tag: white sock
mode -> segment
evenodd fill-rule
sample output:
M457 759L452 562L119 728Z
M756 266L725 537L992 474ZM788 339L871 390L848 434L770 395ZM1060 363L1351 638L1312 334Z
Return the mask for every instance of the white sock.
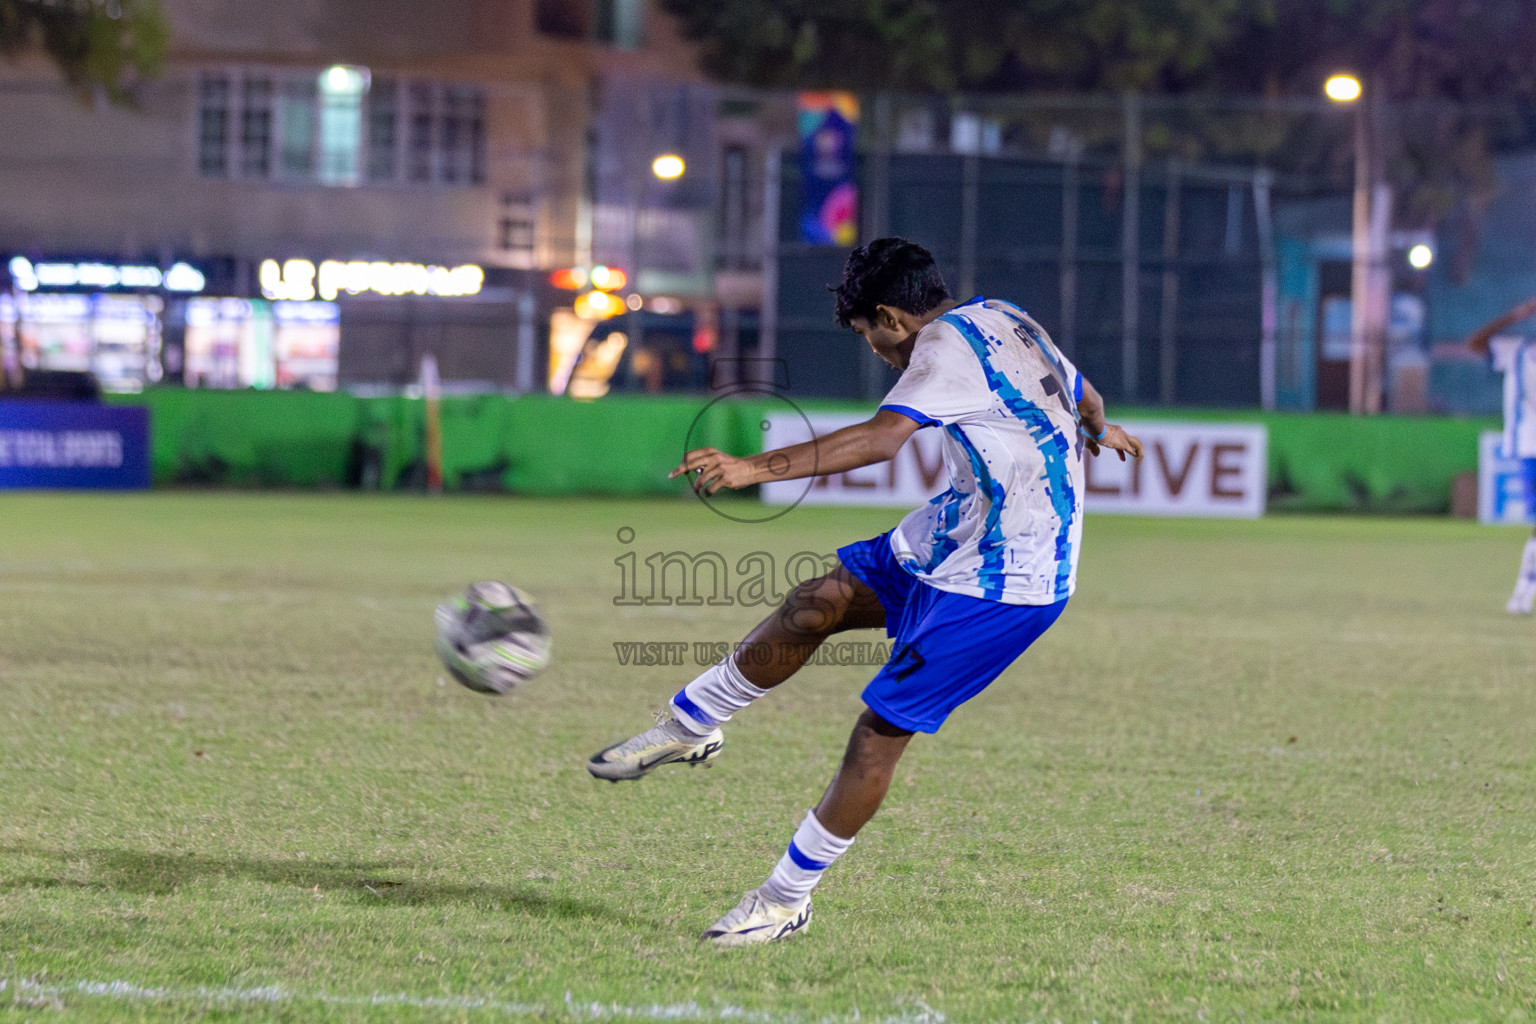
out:
M1523 596L1528 596L1536 591L1536 533L1527 540L1523 553L1515 591L1516 595Z
M730 655L719 664L714 665L688 684L672 698L671 704L676 720L688 731L700 736L706 735L768 691L752 685L740 671Z
M836 837L825 829L812 811L808 811L786 851L760 890L767 899L782 905L796 905L809 896L827 868L849 849L855 840Z

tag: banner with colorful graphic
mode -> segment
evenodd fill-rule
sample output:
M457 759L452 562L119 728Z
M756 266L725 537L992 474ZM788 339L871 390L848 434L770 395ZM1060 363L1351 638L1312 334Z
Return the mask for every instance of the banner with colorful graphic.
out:
M799 220L801 241L808 244L850 247L858 242L858 191L854 176L854 142L859 113L858 97L846 92L809 92L798 95L798 123L800 142L801 203Z

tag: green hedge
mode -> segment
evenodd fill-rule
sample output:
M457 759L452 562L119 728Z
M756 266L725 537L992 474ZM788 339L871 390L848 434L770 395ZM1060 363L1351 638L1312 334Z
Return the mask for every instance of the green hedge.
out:
M765 402L666 397L579 402L552 396L509 397L490 395L443 399L442 416L445 485L453 489L501 490L542 495L585 493L634 496L683 492L685 482L665 480L687 445L742 451L756 444ZM385 488L418 486L423 478L424 402L401 397L359 398L343 394L155 389L140 395L112 396L114 404L145 405L151 410L152 466L156 485L209 483L237 486L339 487L372 484Z
M140 395L109 396L114 404L145 405L150 409L153 482L157 483L212 483L232 485L322 487L343 485L347 481L350 458L359 427L359 400L347 395L298 392L214 391L165 388L152 390Z
M711 402L703 397L610 397L592 403L545 395L514 398L492 395L444 399L442 409L445 483L451 489L496 490L538 495L589 494L631 496L680 493L685 485L665 477L686 447L713 446L736 452L753 451L761 438L758 425L767 412L784 408L781 399L749 397ZM236 392L162 389L111 400L151 408L155 483L207 483L240 486L337 487L367 485L388 488L421 486L424 406L420 400L293 392ZM1478 432L1498 427L1495 420L1416 417L1135 409L1117 411L1116 418L1222 420L1265 423L1269 428L1271 509L1291 510L1438 513L1449 509L1452 477L1476 469ZM827 410L868 411L867 405L821 404Z

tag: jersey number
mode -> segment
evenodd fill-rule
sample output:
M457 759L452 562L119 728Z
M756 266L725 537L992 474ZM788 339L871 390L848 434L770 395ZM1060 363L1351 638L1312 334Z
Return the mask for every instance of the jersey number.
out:
M892 670L891 674L893 679L900 681L905 679L920 668L924 666L925 660L920 653L916 644L907 644L891 657L887 667Z

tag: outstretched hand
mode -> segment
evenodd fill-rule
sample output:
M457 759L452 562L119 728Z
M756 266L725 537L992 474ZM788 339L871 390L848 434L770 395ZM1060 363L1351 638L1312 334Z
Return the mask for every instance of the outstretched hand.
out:
M688 452L680 464L670 472L668 479L674 479L681 475L690 474L690 484L697 495L712 496L724 486L735 490L753 484L753 469L749 460L735 457L721 452L714 448L702 448Z
M1101 448L1116 450L1122 463L1128 454L1139 459L1143 453L1143 446L1139 439L1129 434L1120 426L1106 423L1103 437L1096 441L1090 437L1086 439L1087 449L1095 456L1101 455Z

